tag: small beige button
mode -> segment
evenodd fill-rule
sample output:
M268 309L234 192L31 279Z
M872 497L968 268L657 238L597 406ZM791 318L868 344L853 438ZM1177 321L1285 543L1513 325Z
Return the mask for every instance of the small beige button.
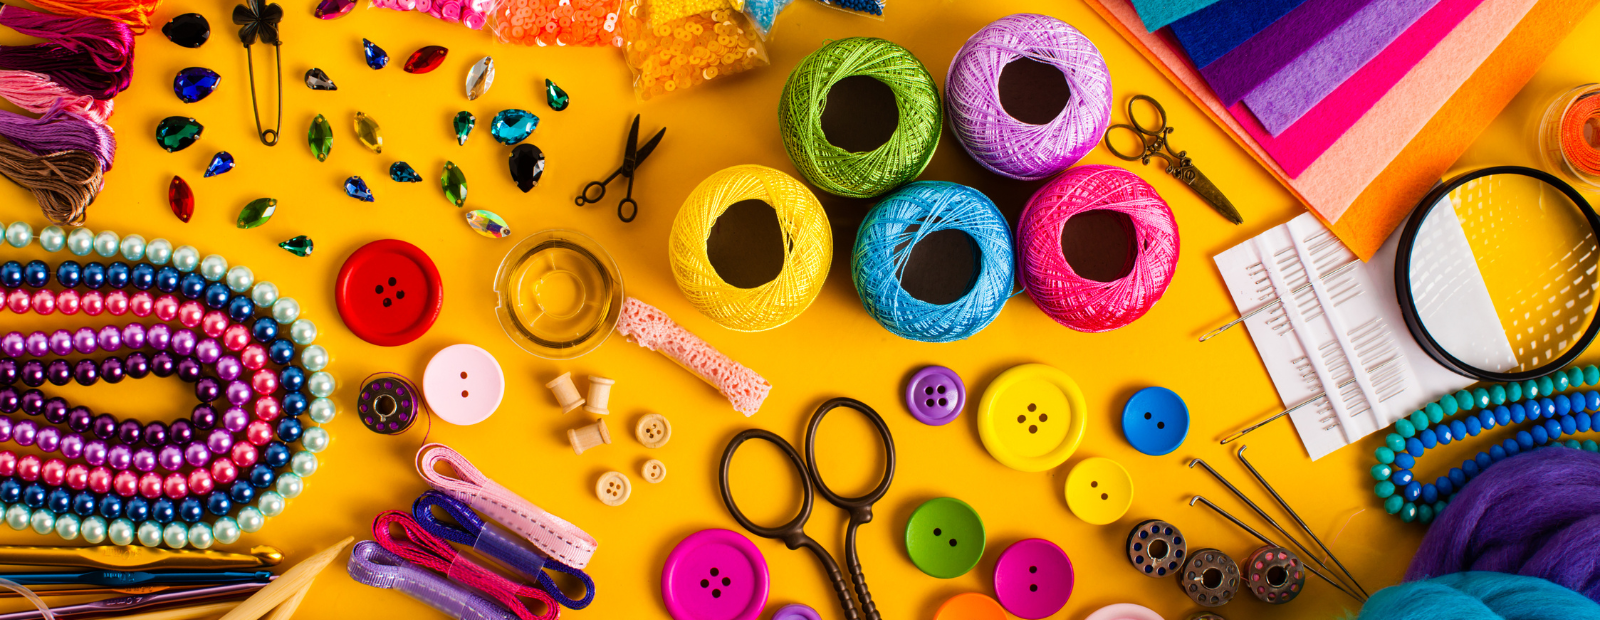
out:
M608 430L605 425L603 419L592 424L569 430L568 435L569 440L576 454L580 455L587 450L602 445L611 443Z
M626 502L631 494L631 484L628 478L619 472L611 471L602 475L596 485L596 495L603 504L610 506L618 506Z
M604 377L596 376L590 376L589 390L585 406L586 411L603 416L609 414L608 404L610 393L615 381Z
M584 405L586 401L579 393L572 379L570 372L563 374L545 385L552 391L564 413L570 412Z
M653 413L644 416L640 419L636 427L636 437L645 446L649 448L660 448L667 444L671 436L671 426L666 417L659 414Z
M663 481L666 475L666 469L664 464L660 460L652 459L643 464L642 470L642 474L645 480L650 483L657 483Z

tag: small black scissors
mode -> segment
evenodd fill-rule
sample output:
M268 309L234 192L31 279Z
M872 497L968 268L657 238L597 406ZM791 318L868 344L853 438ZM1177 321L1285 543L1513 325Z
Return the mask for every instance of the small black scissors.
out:
M618 216L624 223L631 222L637 215L638 206L631 196L634 174L637 169L653 151L664 136L665 128L660 129L642 148L637 146L640 118L637 114L633 121L625 148L624 158L621 166L603 181L589 182L574 203L578 206L595 203L604 197L607 185L619 175L625 176L628 180L627 194L618 204ZM632 206L631 211L624 216L624 206ZM590 197L591 190L596 190L595 196Z
M811 513L815 493L819 493L829 502L849 513L845 542L845 565L850 574L866 620L880 620L864 579L857 551L856 536L859 526L872 520L872 506L885 495L893 478L896 460L893 440L885 421L868 405L852 398L834 398L822 404L813 414L806 433L804 461L791 444L774 433L763 429L748 429L737 434L726 447L720 466L720 484L723 501L735 520L747 530L759 536L783 541L790 550L806 547L817 556L827 572L848 620L862 620L838 564L828 551L804 532L803 528ZM779 447L798 470L802 484L803 499L798 515L788 523L775 528L764 527L750 521L735 505L729 482L729 466L738 447L749 439L764 439ZM820 423L827 413L841 406L857 410L875 426L883 444L886 460L883 476L875 488L864 496L853 498L840 497L825 484L817 467L815 453L815 440Z

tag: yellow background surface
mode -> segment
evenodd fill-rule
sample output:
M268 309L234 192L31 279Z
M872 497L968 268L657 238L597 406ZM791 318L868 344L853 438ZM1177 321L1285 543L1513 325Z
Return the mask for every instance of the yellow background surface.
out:
M1242 559L1259 545L1212 513L1185 505L1198 492L1242 516L1247 510L1186 459L1202 456L1259 501L1268 497L1215 439L1281 407L1243 329L1203 345L1195 337L1235 314L1210 256L1302 212L1289 196L1084 5L1068 0L893 0L882 22L799 1L781 16L770 44L771 67L641 105L617 49L521 48L418 14L361 8L336 22L315 20L310 0L284 5L284 140L272 149L258 143L251 123L244 56L228 18L232 3L216 0L162 5L155 23L195 10L212 21L212 40L197 51L174 46L155 30L139 39L134 85L117 99L118 160L89 216L89 228L162 237L245 264L299 302L333 356L341 416L330 425L335 441L288 510L233 548L272 543L295 562L348 535L369 540L372 516L385 509L406 509L426 487L410 463L429 428L423 421L398 438L371 434L350 414L360 379L377 371L397 371L418 380L431 354L453 343L476 343L497 356L509 383L497 414L470 428L434 422L428 440L448 443L501 483L587 530L601 542L590 572L599 584L595 605L570 617L662 618L660 565L676 541L702 528L737 528L718 498L716 463L726 441L737 431L757 425L799 443L812 408L830 396L852 396L873 405L887 420L898 448L897 477L859 541L865 573L883 618L924 619L954 593L991 591L994 560L1013 541L1042 536L1065 548L1077 568L1076 592L1058 618L1080 618L1103 605L1134 601L1175 620L1198 611L1170 580L1136 575L1122 555L1126 532L1140 519L1161 518L1181 526L1193 548L1210 546ZM910 48L942 85L951 58L967 36L997 17L1024 11L1050 13L1083 30L1105 53L1114 79L1117 119L1126 97L1143 92L1165 103L1178 145L1240 206L1246 224L1232 227L1157 167L1132 167L1171 202L1183 239L1180 268L1164 299L1142 320L1109 334L1081 334L1056 325L1024 297L1013 298L993 325L969 340L950 344L916 344L891 335L865 315L849 278L848 260L856 226L871 203L823 196L835 234L835 260L822 293L807 313L777 330L750 334L725 330L693 311L676 288L666 261L667 231L680 202L701 178L728 165L757 163L792 172L778 136L775 110L784 79L802 57L830 39L880 35ZM504 336L494 317L493 274L515 239L545 228L575 228L601 241L621 265L628 293L656 306L776 386L757 416L739 416L717 393L668 360L616 337L580 360L557 363L527 355ZM1381 513L1366 472L1377 436L1312 464L1286 421L1250 435L1253 459L1371 592L1399 580L1423 530ZM1052 364L1077 380L1088 402L1088 430L1081 447L1066 464L1046 473L1006 469L985 452L976 433L976 397L1000 371L1027 361ZM445 303L437 324L414 344L386 349L356 339L337 317L332 291L339 266L358 246L383 238L405 239L428 251L444 276ZM1458 166L1536 164L1533 125L1550 97L1595 77L1584 42L1600 37L1600 18L1589 17ZM957 496L979 510L988 532L987 553L974 571L950 581L926 577L911 564L902 545L907 517L923 500ZM1124 401L1151 384L1172 388L1186 400L1194 418L1188 442L1168 457L1144 457L1125 443L1118 422ZM1089 526L1069 513L1061 488L1071 466L1092 455L1114 458L1131 471L1137 494L1126 516L1110 526ZM628 122L638 112L644 135L670 128L634 185L641 215L630 225L616 221L613 194L599 206L580 210L571 201L581 185L617 167ZM610 406L614 443L575 457L565 430L591 422L589 413L561 414L543 383L567 371L617 379ZM345 574L341 561L319 578L299 618L425 617L432 612L407 597L360 586ZM864 490L875 481L874 437L859 419L836 414L823 427L818 446L825 476L842 493ZM774 451L758 444L741 453L734 487L748 513L776 523L796 506L794 477ZM950 366L964 377L973 403L956 423L935 429L914 421L901 402L903 381L927 363ZM154 379L63 392L95 409L148 419L175 419L192 407L187 385ZM758 539L773 574L768 610L803 601L830 618L841 617L829 583L812 555ZM540 187L522 195L508 177L505 148L485 133L495 111L515 106L543 118L532 139L550 158ZM924 177L977 186L1013 221L1036 184L1006 181L979 169L947 131ZM1275 609L1246 596L1218 611L1231 620L1280 617L1333 618L1357 605L1314 580L1297 602ZM490 240L473 233L441 195L437 175L447 159L464 169L472 189L466 206L499 212L515 232L510 240ZM168 155L152 140L156 122L169 115L194 116L208 127L195 147ZM200 103L182 104L170 92L174 72L198 64L223 74L220 91ZM841 559L844 514L819 499L807 530ZM632 438L633 424L646 412L662 412L675 426L670 445L649 451ZM499 77L485 98L466 102L462 84L469 66L484 55L494 56ZM170 214L164 195L172 174L183 175L197 195L194 220L183 225ZM337 138L329 161L317 163L303 140L310 121L319 112L331 119ZM622 507L605 507L594 496L595 481L613 469L633 479L633 497ZM27 193L0 186L0 221L44 222ZM274 220L255 230L235 230L233 220L243 204L264 196L280 201ZM362 110L382 123L386 148L377 156L355 142L350 120ZM451 49L442 67L424 76L399 69L413 50L432 43ZM543 79L552 78L573 96L570 110L554 114L543 104ZM449 123L458 110L473 111L480 125L466 146L456 146ZM362 36L389 50L390 68L373 72L361 62ZM312 66L323 68L340 86L336 92L310 92L300 78ZM391 183L386 170L396 159L410 162L425 178L419 185ZM218 149L236 156L237 170L205 180L200 173ZM315 238L316 254L298 259L274 245L299 233ZM350 174L368 179L378 202L358 203L341 191ZM666 481L647 485L637 471L649 457L666 462ZM53 543L57 539L6 531L0 543ZM5 315L7 330L63 324ZM1420 469L1428 480L1444 472L1449 461L1429 457ZM270 76L270 55L257 46L257 74ZM1083 163L1122 163L1097 149ZM6 258L39 255L37 246Z

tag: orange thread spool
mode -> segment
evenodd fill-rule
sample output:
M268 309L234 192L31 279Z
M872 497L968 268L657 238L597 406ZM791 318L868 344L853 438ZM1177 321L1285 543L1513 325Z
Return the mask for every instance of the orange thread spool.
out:
M1592 175L1600 175L1600 149L1595 146L1585 134L1591 120L1600 125L1600 93L1592 93L1584 96L1573 102L1560 121L1560 144L1562 152L1570 164L1584 173Z

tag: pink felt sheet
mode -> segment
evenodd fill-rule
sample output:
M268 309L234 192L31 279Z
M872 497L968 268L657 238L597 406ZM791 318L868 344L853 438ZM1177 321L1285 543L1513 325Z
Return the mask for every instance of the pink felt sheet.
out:
M1288 185L1327 221L1336 223L1363 190L1382 172L1499 45L1537 0L1485 0L1320 156ZM1105 8L1179 79L1196 97L1261 159L1282 176L1287 177L1269 154L1228 112L1178 46L1165 37L1146 32L1128 0L1100 0Z
M1242 102L1228 108L1230 114L1291 178L1297 177L1367 112L1484 0L1441 0L1387 47L1280 135L1272 137Z

